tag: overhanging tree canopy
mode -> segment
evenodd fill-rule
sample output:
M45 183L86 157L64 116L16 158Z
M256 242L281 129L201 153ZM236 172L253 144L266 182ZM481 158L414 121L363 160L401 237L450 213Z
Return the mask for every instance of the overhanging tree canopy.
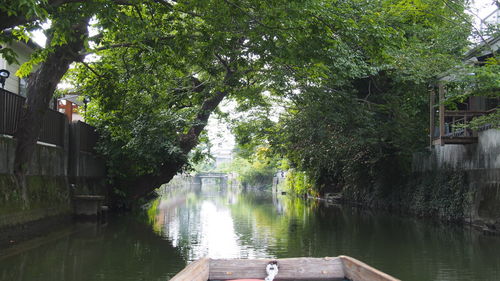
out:
M280 96L308 95L309 89L330 89L331 94L340 89L351 89L352 82L383 73L396 73L391 79L423 81L432 73L441 69L464 45L452 43L450 39L461 39L468 31L462 20L463 14L450 13L450 8L463 12L463 2L407 1L390 0L368 1L298 1L264 1L250 0L200 1L136 0L126 1L98 0L92 1L43 1L29 7L15 6L16 13L9 12L10 7L0 6L0 11L23 19L22 24L35 26L48 17L52 20L50 47L39 56L43 62L38 72L42 73L52 56L60 74L51 76L50 86L41 92L42 86L34 83L38 74L31 76L28 91L28 100L37 101L36 105L27 107L23 127L17 137L16 170L22 175L38 133L39 124L34 121L42 114L57 83L72 61L82 62L70 75L82 92L92 97L92 122L99 127L103 136L102 151L109 159L116 185L128 196L137 197L146 195L161 184L166 182L186 164L188 152L195 147L210 115L224 98L231 98L248 107L265 104L262 92ZM83 27L88 25L89 19L96 34L88 37ZM91 53L98 56L85 62L84 56ZM18 25L13 19L7 27Z

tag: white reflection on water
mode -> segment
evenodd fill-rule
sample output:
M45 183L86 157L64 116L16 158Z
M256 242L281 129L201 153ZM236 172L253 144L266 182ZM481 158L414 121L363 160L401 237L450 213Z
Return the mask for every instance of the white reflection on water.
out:
M237 203L237 197L229 195L222 202L211 197L205 197L193 196L203 201L191 204L186 196L170 198L164 200L160 203L157 221L160 225L162 235L171 242L173 246L180 249L189 260L195 260L202 257L219 258L250 258L267 257L267 254L262 250L256 249L242 242L236 232L230 206Z
M241 249L236 233L235 233L233 220L229 209L224 207L217 207L213 202L203 201L201 208L200 217L201 225L200 229L201 239L198 244L193 245L193 258L195 259L201 256L207 256L213 258L239 257Z

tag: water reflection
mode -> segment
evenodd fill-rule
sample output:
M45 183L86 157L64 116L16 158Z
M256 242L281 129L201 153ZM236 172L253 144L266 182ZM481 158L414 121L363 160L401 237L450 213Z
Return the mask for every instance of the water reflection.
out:
M325 206L316 202L259 192L245 192L227 185L219 185L215 182L203 181L202 185L170 187L162 192L162 198L152 203L143 217L129 215L111 219L107 227L74 226L59 233L54 233L45 242L32 245L28 244L14 251L0 251L0 280L30 281L35 280L68 280L72 281L99 280L167 280L185 266L186 262L205 256L216 258L274 258L307 256L318 257L346 254L355 257L404 280L498 280L500 275L500 237L484 236L470 230L392 215L333 205Z
M185 261L175 248L161 239L144 224L127 218L114 218L112 223L105 228L95 225L78 225L65 230L68 234L58 238L56 233L54 238L41 244L30 247L23 245L18 249L10 249L0 252L0 280L11 281L38 280L42 281L57 280L65 281L70 280L78 281L99 280L121 281L126 280L164 280L173 275L185 265Z
M203 256L235 258L273 258L305 256L319 257L345 254L353 256L404 280L497 280L500 273L500 256L496 254L500 249L500 238L481 235L473 231L448 225L443 225L427 221L404 218L386 213L378 213L334 205L326 206L317 202L283 196L273 197L270 193L244 192L229 188L223 189L205 184L203 188L192 192L188 195L184 206L162 208L161 206L171 206L167 202L176 200L175 194L161 202L157 217L169 217L161 228L162 235L182 250L183 255L192 260Z
M163 199L159 202L155 223L162 226L158 232L167 240L171 241L172 245L177 248L190 260L195 260L205 256L213 258L250 258L265 257L267 253L253 246L249 247L243 244L236 230L230 206L239 206L239 193L237 189L222 188L218 185L209 185L205 184L203 189L198 185L186 195L185 190L166 193ZM181 206L176 202L185 202Z

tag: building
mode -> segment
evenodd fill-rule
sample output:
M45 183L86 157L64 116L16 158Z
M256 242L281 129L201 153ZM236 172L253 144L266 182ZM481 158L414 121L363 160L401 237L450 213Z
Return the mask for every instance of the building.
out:
M225 147L219 146L219 148L213 151L212 154L213 155L215 159L215 163L216 167L218 167L223 164L226 163L231 163L233 159L232 148L230 147Z
M447 92L447 88L446 84L456 80L456 73L453 71L442 76L432 88L430 92L430 122L429 127L430 145L460 144L469 144L478 142L478 131L490 129L487 124L478 130L474 130L465 127L470 121L477 117L495 113L498 109L500 105L500 91L497 97L473 96L468 97L461 102L456 102L452 104L446 104ZM497 54L500 49L500 34L496 33L487 37L483 37L483 41L464 55L464 62L480 67L484 65L487 60ZM500 25L500 9L496 9L486 18L482 20L482 28L487 22L490 27ZM473 72L468 75L475 75Z
M17 55L18 63L9 64L4 58L0 56L0 70L6 70L10 73L9 77L5 80L4 90L11 93L24 97L26 97L27 92L27 77L20 77L16 75L16 73L22 64L29 61L30 57L36 50L42 48L31 40L27 41L29 42L15 41L5 46L12 49ZM67 116L69 122L76 121L83 121L83 117L80 113L79 108L83 106L82 100L78 94L70 94L57 99L50 103L49 107L63 113Z
M19 69L20 65L26 62L30 59L31 54L41 47L36 44L30 40L27 43L19 41L12 42L6 46L10 48L18 55L17 59L19 63L9 64L4 58L0 56L0 69L4 69L10 72L10 76L6 80L4 89L10 92L26 97L27 77L22 78L16 75L17 70Z
M60 112L65 114L69 122L84 121L84 117L80 114L81 110L81 107L84 107L84 103L81 98L79 94L69 94L57 99L57 110Z

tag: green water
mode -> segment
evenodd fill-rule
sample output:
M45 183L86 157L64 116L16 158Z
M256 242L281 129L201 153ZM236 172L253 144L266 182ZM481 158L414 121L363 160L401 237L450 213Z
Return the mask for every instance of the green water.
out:
M142 216L130 215L111 218L106 226L88 225L75 225L52 234L39 241L31 241L9 249L0 249L0 280L17 281L44 281L131 280L167 280L184 267L187 262L205 256L216 258L275 258L309 256L314 257L349 255L403 280L500 280L500 237L485 236L471 230L383 213L371 212L333 205L327 206L316 202L282 196L274 197L269 193L243 192L238 190L206 185L188 190L179 189L165 193L163 198L144 211Z

